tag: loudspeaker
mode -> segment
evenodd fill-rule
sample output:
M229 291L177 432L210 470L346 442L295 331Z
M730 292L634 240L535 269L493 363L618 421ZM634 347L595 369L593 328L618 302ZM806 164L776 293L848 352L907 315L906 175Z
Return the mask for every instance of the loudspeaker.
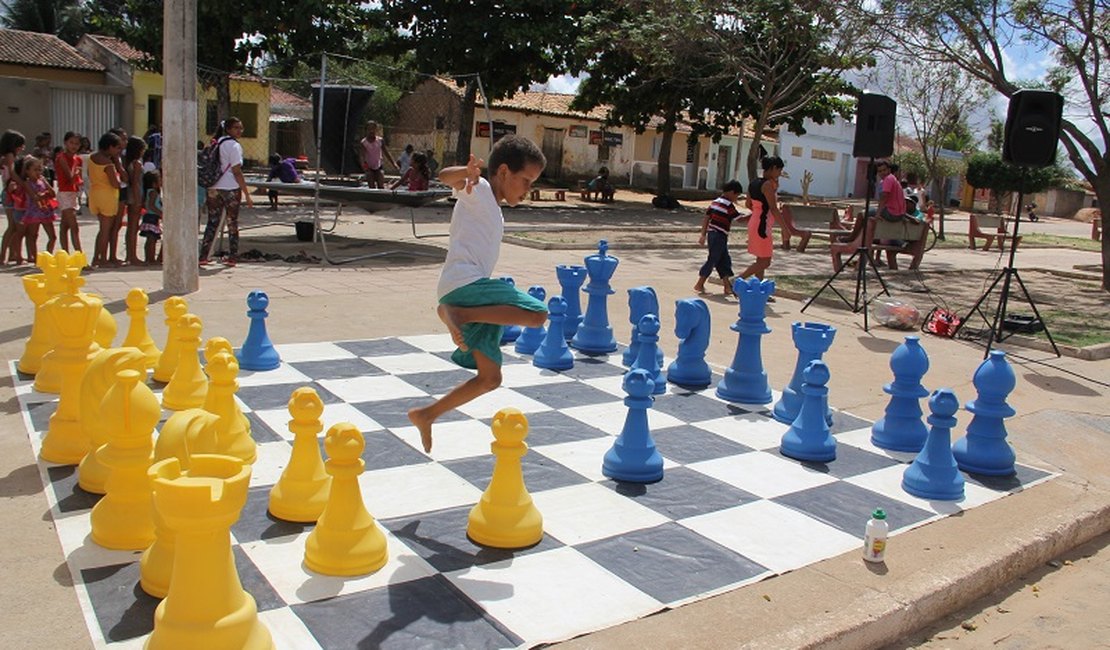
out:
M1064 99L1056 92L1040 90L1019 90L1013 94L1010 100L1004 131L1003 160L1012 164L1031 167L1047 167L1055 162Z
M313 118L314 133L320 128L320 111L323 111L323 133L316 133L320 139L321 149L319 153L321 167L329 174L347 175L361 171L358 153L358 143L364 132L364 115L376 88L371 86L348 86L328 85L322 89L317 83L312 86Z
M882 158L893 155L895 131L896 102L887 96L863 92L858 101L857 119L853 149L853 156L859 158Z

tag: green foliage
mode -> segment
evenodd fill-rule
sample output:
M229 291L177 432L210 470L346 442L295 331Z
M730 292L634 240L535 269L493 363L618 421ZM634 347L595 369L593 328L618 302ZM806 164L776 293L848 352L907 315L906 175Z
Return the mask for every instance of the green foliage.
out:
M968 159L967 170L967 180L973 187L989 189L997 193L1015 192L1022 191L1027 194L1039 192L1052 187L1056 187L1067 181L1070 174L1059 165L1041 168L1022 168L1003 161L1001 155L996 152L980 152L974 154Z
M0 20L0 24L5 28L52 34L73 45L86 31L86 13L84 5L80 0L2 0L0 6L3 10Z
M1004 132L1004 122L996 117L992 117L990 123L989 132L986 141L987 146L990 151L1001 153L1005 139Z

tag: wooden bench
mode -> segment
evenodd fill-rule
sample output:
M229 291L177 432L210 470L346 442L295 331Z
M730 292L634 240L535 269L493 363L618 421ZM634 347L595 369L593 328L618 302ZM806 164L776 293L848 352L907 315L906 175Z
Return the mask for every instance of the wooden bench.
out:
M837 235L846 234L846 230L837 226L839 222L837 209L832 206L825 206L794 204L787 203L782 206L784 217L790 227L790 233L784 227L783 244L788 249L792 234L798 235L800 239L797 250L803 253L812 235L828 236L831 242Z
M885 251L889 268L893 270L898 270L896 255L905 254L911 257L909 268L913 270L918 268L924 253L929 224L924 221L919 222L909 219L904 219L898 222L892 222L879 218L871 218L867 226L868 241L880 241L871 245L872 249ZM900 245L880 243L897 240L904 243Z
M993 215L972 213L969 222L968 240L970 249L976 250L976 240L981 238L985 241L983 250L989 251L993 242L997 239L999 252L1003 250L1008 239L1015 245L1019 244L1023 237L1019 236L1015 239L1007 230L1007 218L1001 215Z
M558 201L565 201L565 194L566 190L562 189L542 190L533 188L530 193L530 199L533 201L545 200L548 192L553 193L553 200Z

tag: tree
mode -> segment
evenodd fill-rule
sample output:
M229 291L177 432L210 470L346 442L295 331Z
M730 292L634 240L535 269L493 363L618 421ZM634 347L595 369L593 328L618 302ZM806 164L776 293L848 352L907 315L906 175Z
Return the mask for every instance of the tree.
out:
M385 17L398 33L397 51L412 50L416 67L425 72L452 76L460 86L464 86L463 109L456 159L465 162L469 155L475 103L481 83L481 91L489 101L507 97L537 81L543 81L567 68L579 33L579 21L589 10L589 2L568 0L515 0L511 3L492 0L474 0L463 5L449 0L384 0L382 4Z
M250 71L251 66L266 63L291 70L298 59L318 60L322 51L346 52L350 43L359 43L369 26L374 26L376 13L364 3L318 0L241 0L233 5L217 0L197 0L198 48L198 66L214 70L218 113L221 119L230 115L229 73ZM158 71L162 66L163 4L161 0L94 0L89 3L90 23L102 33L120 38L151 57L142 64Z
M884 19L881 23L899 47L911 50L926 66L949 60L1007 97L1035 82L1013 78L1006 49L1010 44L1020 42L1049 54L1054 62L1045 79L1049 87L1063 94L1067 101L1060 137L1072 165L1091 185L1101 206L1110 205L1110 76L1104 68L1110 64L1110 4L1103 0L930 0L910 3L882 0ZM1102 239L1103 289L1110 292L1110 238Z
M71 44L75 43L86 30L86 18L84 4L79 0L3 0L0 5L3 10L0 22L5 28L52 34Z
M991 210L1001 213L1010 203L1010 195L1015 192L1032 194L1065 184L1069 175L1059 164L1044 168L1026 169L1004 162L999 152L978 152L969 157L967 168L967 180L973 187L990 189L991 193Z

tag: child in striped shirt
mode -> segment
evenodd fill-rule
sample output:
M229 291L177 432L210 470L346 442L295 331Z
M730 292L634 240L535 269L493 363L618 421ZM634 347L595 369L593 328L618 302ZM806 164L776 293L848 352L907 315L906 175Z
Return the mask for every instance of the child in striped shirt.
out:
M732 284L734 275L731 258L728 248L728 238L732 222L741 216L735 205L740 197L743 187L739 181L731 180L724 185L722 194L709 205L702 223L698 245L707 246L708 253L706 262L702 265L694 290L700 293L705 293L705 282L711 273L716 270L724 285L724 296L733 296Z

